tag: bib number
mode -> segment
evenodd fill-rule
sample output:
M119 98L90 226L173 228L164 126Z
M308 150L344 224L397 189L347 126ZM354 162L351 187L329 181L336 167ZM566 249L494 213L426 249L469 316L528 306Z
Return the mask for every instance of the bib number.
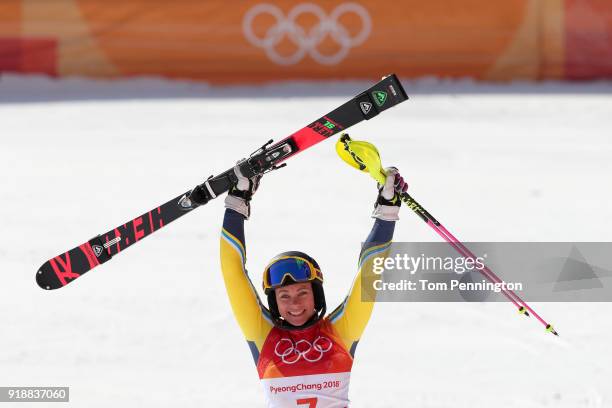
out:
M305 398L303 399L297 399L296 403L298 406L302 405L306 406L307 404L307 408L316 408L317 402L317 398Z

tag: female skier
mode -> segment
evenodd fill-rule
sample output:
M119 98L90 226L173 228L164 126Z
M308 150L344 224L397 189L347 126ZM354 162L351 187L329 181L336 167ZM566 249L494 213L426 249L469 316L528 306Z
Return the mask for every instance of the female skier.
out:
M396 191L404 192L408 187L396 168L388 168L385 185L380 188L373 216L376 221L361 251L357 276L347 297L331 314L325 317L326 303L323 288L323 273L315 260L302 252L292 251L279 254L270 261L263 273L263 286L268 302L268 309L263 305L247 274L244 228L244 221L250 216L250 201L259 184L260 178L246 179L235 166L238 182L231 189L226 199L220 251L222 272L232 309L250 349L265 392L268 407L340 408L349 406L348 394L350 374L357 344L371 315L373 302L361 302L361 277L370 274L373 255L385 252L390 245L401 202Z

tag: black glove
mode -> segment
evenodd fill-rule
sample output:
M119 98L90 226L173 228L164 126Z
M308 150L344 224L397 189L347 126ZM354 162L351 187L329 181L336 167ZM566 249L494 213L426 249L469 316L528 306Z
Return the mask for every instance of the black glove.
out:
M384 185L378 185L379 191L374 210L373 217L387 221L395 221L399 220L399 208L401 205L401 201L400 194L406 192L408 188L408 185L400 174L398 169L394 167L390 167L384 170L386 170L387 177Z
M252 198L259 186L262 175L257 175L251 178L250 179L242 175L239 166L242 161L240 161L234 167L234 172L237 178L237 182L231 187L225 200L225 208L229 208L243 215L247 220L250 215L250 202Z

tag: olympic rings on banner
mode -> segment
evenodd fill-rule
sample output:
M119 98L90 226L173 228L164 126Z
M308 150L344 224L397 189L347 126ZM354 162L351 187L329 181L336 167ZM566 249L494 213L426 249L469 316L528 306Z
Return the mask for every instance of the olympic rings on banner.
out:
M264 50L269 59L280 65L292 65L298 63L308 54L317 62L324 65L335 65L342 61L348 54L350 49L363 43L370 36L372 24L368 11L362 6L356 3L344 3L339 5L328 15L315 3L302 3L292 8L286 16L279 7L272 4L264 3L255 6L248 10L244 16L242 24L245 37L251 44ZM259 16L268 14L275 19L275 24L268 29L263 37L258 37L255 33L253 27L254 20ZM356 35L352 36L347 28L338 21L343 16L351 13L357 15L361 22L361 29ZM341 47L333 55L324 55L317 48L328 35ZM281 55L275 47L286 37L297 46L296 51L289 55ZM319 21L307 31L297 23L298 17L307 14L314 15Z

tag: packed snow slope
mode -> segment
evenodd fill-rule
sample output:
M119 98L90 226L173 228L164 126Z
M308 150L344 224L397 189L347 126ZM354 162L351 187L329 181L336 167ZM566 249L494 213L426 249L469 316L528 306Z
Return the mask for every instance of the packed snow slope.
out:
M70 386L71 407L263 407L263 397L248 347L234 322L220 274L218 244L224 202L221 198L184 217L65 288L50 293L36 287L34 275L41 262L158 205L245 157L269 138L281 139L370 85L364 82L302 83L220 88L152 79L106 82L4 76L0 81L0 175L2 215L0 219L0 386ZM611 241L612 89L611 83L478 85L470 82L425 81L403 82L411 100L350 130L351 137L375 142L386 165L397 165L410 185L411 194L463 241ZM508 303L484 304L379 303L357 351L350 393L353 407L478 408L575 407L612 407L612 328L610 303L541 303L533 305L562 335L555 338L533 319L523 318ZM377 190L371 179L350 169L335 156L334 141L326 141L290 160L286 168L266 176L252 203L253 214L247 225L248 269L257 287L266 261L276 253L296 248L317 258L325 273L328 304L334 308L350 289L360 245L373 223L370 214ZM396 241L439 241L439 237L405 207L395 231Z

